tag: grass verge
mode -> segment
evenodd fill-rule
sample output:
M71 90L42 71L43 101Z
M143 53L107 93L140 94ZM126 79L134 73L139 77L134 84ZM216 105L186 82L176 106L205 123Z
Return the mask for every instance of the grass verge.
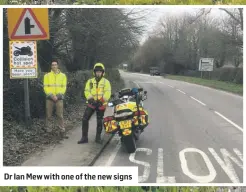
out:
M170 75L168 75L164 77L169 79L183 81L191 83L205 86L217 89L222 90L233 93L240 95L243 95L243 85L239 84L232 83L215 80L211 80L199 78L194 77L180 76Z

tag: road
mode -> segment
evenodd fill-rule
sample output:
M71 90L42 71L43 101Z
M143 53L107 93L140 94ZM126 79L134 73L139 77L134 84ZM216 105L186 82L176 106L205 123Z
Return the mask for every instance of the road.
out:
M170 80L161 77L142 74L136 74L121 72L122 77L124 78L128 86L139 86L148 91L148 98L145 102L145 106L149 113L150 117L150 123L137 143L137 152L128 155L123 146L121 147L118 135L114 137L98 160L93 166L138 166L139 170L139 182L150 183L202 183L206 182L215 183L243 183L243 98L239 96L201 86L178 81Z

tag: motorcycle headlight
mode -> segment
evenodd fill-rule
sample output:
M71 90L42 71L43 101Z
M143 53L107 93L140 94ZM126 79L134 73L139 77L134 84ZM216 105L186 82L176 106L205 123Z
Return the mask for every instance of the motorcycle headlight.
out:
M112 101L111 103L110 101L108 104L109 107L112 107L113 105Z

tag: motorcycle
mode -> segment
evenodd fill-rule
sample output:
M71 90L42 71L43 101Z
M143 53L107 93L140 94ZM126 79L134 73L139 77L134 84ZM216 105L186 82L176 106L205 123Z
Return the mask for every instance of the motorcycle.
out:
M32 56L33 54L33 53L30 47L28 46L26 47L20 47L22 48L15 47L17 50L14 51L14 56L25 55Z
M136 141L139 140L140 135L144 130L148 126L149 122L148 112L143 108L143 101L147 99L147 91L143 91L143 88L135 88L131 89L125 88L116 93L112 95L111 99L108 103L108 107L113 107L113 115L105 117L103 121L104 128L106 133L117 134L121 137L121 141L125 146L128 153L134 153L136 150Z

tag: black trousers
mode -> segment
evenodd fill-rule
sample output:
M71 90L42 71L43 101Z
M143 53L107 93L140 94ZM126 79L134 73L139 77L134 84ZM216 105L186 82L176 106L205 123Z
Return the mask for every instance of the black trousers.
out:
M82 137L88 137L89 123L89 119L90 121L91 117L94 113L96 110L97 122L97 135L100 135L102 131L103 125L103 119L105 111L105 110L94 109L90 107L87 106L84 113L82 121Z

